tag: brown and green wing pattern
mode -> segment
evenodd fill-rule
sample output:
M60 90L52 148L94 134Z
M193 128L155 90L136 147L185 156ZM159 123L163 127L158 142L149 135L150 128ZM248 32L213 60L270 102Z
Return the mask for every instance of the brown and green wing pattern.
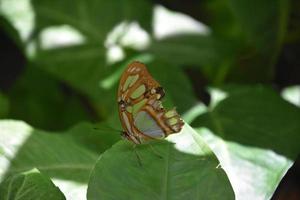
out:
M118 93L119 116L123 127L125 131L125 137L135 143L141 143L149 139L154 139L163 138L170 134L180 132L183 126L183 122L175 109L166 111L161 104L161 100L164 95L164 91L158 82L153 79L147 70L145 65L139 62L132 62L126 69L122 75L119 86Z

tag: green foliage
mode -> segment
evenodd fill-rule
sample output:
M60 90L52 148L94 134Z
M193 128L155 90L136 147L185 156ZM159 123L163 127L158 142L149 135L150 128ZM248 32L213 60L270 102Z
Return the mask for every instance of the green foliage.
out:
M92 119L88 114L88 112L84 109L80 100L80 94L76 93L69 93L67 92L63 83L56 80L48 74L35 67L31 66L26 69L23 75L15 84L13 88L11 88L9 95L11 99L11 105L9 116L10 118L21 119L39 128L54 129L63 129L81 120ZM43 91L51 91L51 93L45 92Z
M186 124L181 133L170 137L170 142L155 142L145 145L140 145L135 148L126 141L122 141L116 144L109 150L104 153L97 162L90 179L87 198L92 200L97 199L186 199L234 199L234 195L228 179L222 168L219 166L219 162L200 136L190 127Z
M22 122L6 120L0 122L0 168L0 179L2 180L7 177L14 176L15 174L35 168L53 180L62 180L55 183L65 192L65 196L69 199L79 198L84 196L85 191L81 190L88 182L90 173L93 168L99 154L112 145L116 140L113 139L114 136L105 137L105 133L101 133L91 128L90 124L82 124L75 127L64 133L53 133L37 130ZM87 147L87 141L95 142L95 144ZM75 196L78 189L81 193L79 197ZM100 129L104 127L102 124L97 127ZM78 136L79 130L82 135ZM101 145L95 148L95 145ZM63 180L68 182L64 184Z
M229 96L220 102L212 109L197 118L192 125L196 127L199 126L205 126L209 128L225 140L234 141L249 146L271 149L291 159L296 159L296 158L300 151L299 143L300 137L299 133L300 129L300 109L284 100L272 90L268 88L259 86L255 87L240 87L232 89L229 86L228 91Z
M7 115L9 111L9 102L6 96L0 93L0 118L5 118Z
M23 200L36 199L47 200L45 199L60 200L64 200L65 198L62 192L52 183L50 179L42 174L38 170L35 169L17 174L16 174L4 181L0 189L0 195L1 199L18 199Z
M6 174L5 176L11 175L16 172L20 172L31 169L36 167L43 173L51 177L54 177L85 182L88 180L89 171L92 169L93 165L97 158L97 154L86 149L77 144L74 140L67 135L43 132L32 128L26 124L16 121L8 121L4 120L0 123L1 131L1 148L3 152L3 156L2 158L5 163L9 165L9 170L5 171L5 170L1 172ZM9 155L13 153L13 155Z
M13 83L0 92L0 143L0 199L113 199L270 199L279 183L299 153L300 130L299 87L282 91L285 101L277 91L269 86L277 84L276 66L280 64L278 58L286 42L299 41L299 27L290 23L288 15L299 12L286 0L245 1L239 0L212 0L198 2L193 6L178 6L194 18L198 27L201 20L207 25L206 31L178 31L191 23L172 24L166 13L158 20L154 1L146 0L76 0L0 0L0 28L20 50L15 50L26 57L26 62L20 69ZM163 104L168 109L174 107L190 124L186 123L181 133L171 135L164 140L133 146L129 141L120 141L121 127L117 109L117 89L120 76L127 65L134 59L145 63L153 76L163 87L166 93ZM170 24L177 29L175 33L162 37L157 36L156 28L163 29ZM123 56L114 60L109 59L110 53L117 49ZM149 45L139 45L144 35ZM132 27L137 24L141 30L132 31ZM156 25L162 21L170 22L162 26ZM172 8L173 2L168 3L161 1ZM0 78L4 80L7 74L3 73ZM9 64L5 63L3 67L10 69ZM131 36L132 32L143 34Z
M33 6L37 15L37 26L39 30L48 26L57 25L68 24L75 27L85 35L87 36L89 40L93 40L97 42L104 41L108 32L118 23L124 20L132 21L133 20L137 20L147 31L151 30L152 7L150 3L146 0L135 0L129 1L125 0L109 1L105 0L79 1L75 3L71 0L59 1L45 1L33 0Z
M277 186L279 181L284 175L291 164L290 159L295 159L299 153L300 149L298 143L299 137L298 133L300 128L299 124L300 116L300 109L285 101L277 94L269 88L258 86L231 86L225 88L221 91L214 91L220 93L225 92L221 96L225 94L223 98L213 100L206 112L196 118L191 125L194 127L206 127L213 131L214 135L206 132L199 132L204 139L209 145L214 147L214 151L219 159L233 184L238 199L243 197L243 190L256 191L248 194L250 199L256 199L263 195L267 199L271 198ZM260 171L260 177L251 177L256 171ZM243 171L249 171L243 175L239 175ZM270 149L279 153L275 155ZM241 187L240 182L247 183ZM258 192L263 189L264 193ZM220 139L225 139L227 142Z

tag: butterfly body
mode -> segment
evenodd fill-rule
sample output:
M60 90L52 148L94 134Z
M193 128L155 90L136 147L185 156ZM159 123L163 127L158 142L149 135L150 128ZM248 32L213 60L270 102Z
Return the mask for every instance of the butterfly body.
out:
M137 144L142 143L150 139L158 139L163 138L170 134L179 132L183 126L183 122L180 118L175 109L167 111L162 107L161 100L165 94L163 89L158 82L154 80L147 70L145 64L138 62L133 62L127 67L121 77L118 92L118 100L119 116L124 130L123 137Z

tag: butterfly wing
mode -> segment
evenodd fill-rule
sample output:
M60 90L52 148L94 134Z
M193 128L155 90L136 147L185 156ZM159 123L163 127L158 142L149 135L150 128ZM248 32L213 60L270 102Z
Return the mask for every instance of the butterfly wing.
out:
M159 138L163 138L172 133L176 133L180 131L183 125L183 121L180 118L175 109L167 111L161 106L161 100L164 95L164 91L160 84L151 77L144 64L137 62L132 62L127 68L122 75L119 86L118 93L119 114L121 122L126 134L126 137L136 143L141 143L146 140L153 138L155 139Z

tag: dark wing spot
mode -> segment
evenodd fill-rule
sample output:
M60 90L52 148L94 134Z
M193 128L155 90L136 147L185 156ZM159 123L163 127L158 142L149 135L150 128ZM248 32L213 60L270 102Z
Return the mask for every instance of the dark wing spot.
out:
M157 94L161 95L160 96L159 100L163 98L165 95L164 89L161 87L157 87L156 89L155 87L156 93Z

